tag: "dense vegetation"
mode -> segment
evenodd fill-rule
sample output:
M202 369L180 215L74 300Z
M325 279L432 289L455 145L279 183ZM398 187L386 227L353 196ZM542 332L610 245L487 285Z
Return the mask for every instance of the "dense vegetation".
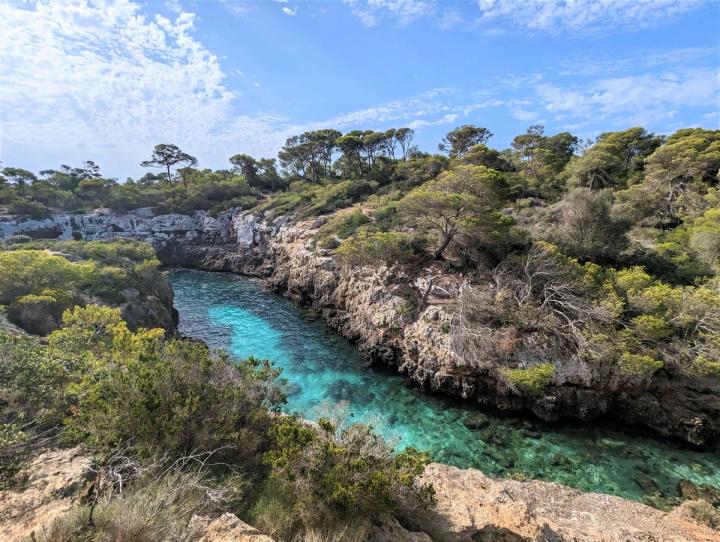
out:
M344 209L323 224L317 239L317 250L333 250L347 265L401 264L411 271L430 261L441 262L447 272L464 272L476 286L464 290L453 335L457 347L472 364L507 366L502 375L511 387L537 390L552 378L554 363L573 357L618 368L630 379L645 379L658 371L720 377L720 206L720 131L686 128L666 137L638 128L602 134L594 142L582 141L566 131L549 137L539 125L514 138L510 148L499 151L486 146L493 134L485 128L469 125L452 130L439 145L442 154L427 154L412 145L413 130L355 131L344 134L331 129L308 132L288 139L278 156L282 173L272 159L256 160L244 154L231 157L231 171L196 170L196 159L171 145L158 145L147 165L163 171L121 184L102 179L95 165L42 172L40 176L6 167L0 196L12 212L45 213L57 208L77 210L104 204L117 210L152 204L163 210L219 209L235 206L254 208L271 219L285 214L300 220ZM516 363L518 359L536 359L536 364Z
M16 304L42 302L61 312L61 322L43 339L11 330L0 331L0 479L4 487L23 483L18 474L25 461L37 450L48 445L82 445L95 456L98 473L85 499L69 516L59 519L42 535L48 540L185 540L193 538L192 514L237 513L283 541L310 533L322 537L341 532L361 536L374 523L390 515L409 517L432 501L432 488L414 486L415 477L425 468L427 457L411 449L397 455L367 427L322 419L317 427L279 412L284 401L283 382L269 362L252 359L237 361L196 341L166 337L165 329L129 328L118 309L101 303L112 299L117 287L130 281L159 280L153 251L149 245L131 241L12 243L0 251L0 291L10 314Z
M172 294L168 285L160 278L159 263L152 248L146 244L131 240L119 240L112 243L67 241L34 241L17 235L0 246L0 305L11 322L32 333L45 336L60 326L63 313L67 309L92 303L101 303L121 307L123 315L133 329L152 323L172 330Z

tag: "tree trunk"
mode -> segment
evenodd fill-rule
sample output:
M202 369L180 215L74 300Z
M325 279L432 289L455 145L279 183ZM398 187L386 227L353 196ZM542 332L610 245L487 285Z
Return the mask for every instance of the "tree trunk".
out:
M435 251L433 255L433 259L436 260L442 259L442 255L447 248L451 241L454 236L454 233L445 234L443 241L439 247Z

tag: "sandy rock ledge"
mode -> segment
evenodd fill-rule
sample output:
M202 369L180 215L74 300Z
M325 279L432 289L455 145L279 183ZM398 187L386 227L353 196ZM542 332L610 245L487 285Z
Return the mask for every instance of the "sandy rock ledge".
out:
M437 505L428 522L428 528L433 540L446 541L495 542L720 542L720 532L697 524L686 515L683 506L667 513L642 504L603 494L583 492L553 483L537 481L494 480L477 470L457 468L440 464L430 464L421 478L421 482L433 484L436 492Z
M25 484L17 488L0 491L0 540L9 542L23 539L47 526L57 517L68 511L75 502L85 483L92 475L90 458L81 454L78 448L59 450L51 450L37 456L26 470L28 477Z

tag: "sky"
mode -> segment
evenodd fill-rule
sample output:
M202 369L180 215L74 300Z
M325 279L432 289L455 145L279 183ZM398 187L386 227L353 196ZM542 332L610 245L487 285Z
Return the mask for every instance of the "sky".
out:
M94 160L105 175L122 179L143 174L140 162L149 158L154 144L172 142L199 159L200 167L228 168L228 156L241 153L273 158L287 137L307 130L333 128L343 131L409 126L415 129L415 143L424 151L435 151L444 133L465 123L488 127L494 134L489 146L504 148L531 124L543 124L548 135L565 130L584 138L639 125L661 134L686 126L720 129L720 0L482 0L459 2L426 0L266 1L174 0L40 1L0 0L0 158L2 164L36 171Z

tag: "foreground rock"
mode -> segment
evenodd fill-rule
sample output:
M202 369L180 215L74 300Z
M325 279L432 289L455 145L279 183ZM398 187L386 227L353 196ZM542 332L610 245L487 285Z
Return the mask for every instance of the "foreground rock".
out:
M200 534L196 542L275 542L272 538L259 532L257 529L243 522L236 516L230 513L226 513L213 521L208 518L198 517L193 517L191 521L191 527L200 523L206 523L200 529Z
M332 327L355 343L360 351L369 361L394 366L423 388L508 411L529 412L548 422L564 419L590 420L609 414L627 423L644 425L664 436L679 438L700 447L713 447L720 439L720 384L719 380L656 374L640 385L615 374L612 368L585 363L573 358L554 358L558 370L541 396L509 388L498 366L475 367L455 351L452 338L454 304L467 279L460 274L448 275L436 263L419 270L388 269L384 267L349 269L340 267L331 254L315 249L314 238L323 219L290 224L278 219L273 224L247 212L229 210L213 217L202 211L190 215L154 215L148 210L140 210L120 215L104 211L79 215L62 214L45 220L18 221L0 218L0 236L22 235L67 238L100 239L131 237L152 242L163 264L260 276L278 291L300 303L311 306Z
M63 450L51 450L36 457L26 469L27 479L17 488L0 491L0 540L7 541L21 540L39 532L56 518L68 511L76 501L84 484L92 475L90 458L80 453L78 448Z
M434 540L486 542L523 542L527 541L564 542L609 542L644 541L685 542L693 541L716 542L720 540L720 532L697 524L685 514L683 506L668 513L637 503L602 494L586 493L553 483L534 481L493 480L477 470L465 470L439 464L430 464L420 480L434 484L438 506L428 521L427 529Z
M552 483L533 481L494 480L475 470L465 470L439 464L430 464L419 483L430 483L435 487L437 503L433 511L424 512L410 530L391 518L374 528L369 537L370 542L428 542L432 541L490 542L718 542L720 533L693 521L684 505L669 513L611 496L582 492ZM66 512L76 503L92 473L90 459L75 449L46 451L34 459L26 470L29 476L22 488L0 491L0 540L12 542L39 536L52 521ZM261 533L232 514L227 513L217 518L196 516L191 519L187 531L193 540L201 542L273 542L272 538Z

